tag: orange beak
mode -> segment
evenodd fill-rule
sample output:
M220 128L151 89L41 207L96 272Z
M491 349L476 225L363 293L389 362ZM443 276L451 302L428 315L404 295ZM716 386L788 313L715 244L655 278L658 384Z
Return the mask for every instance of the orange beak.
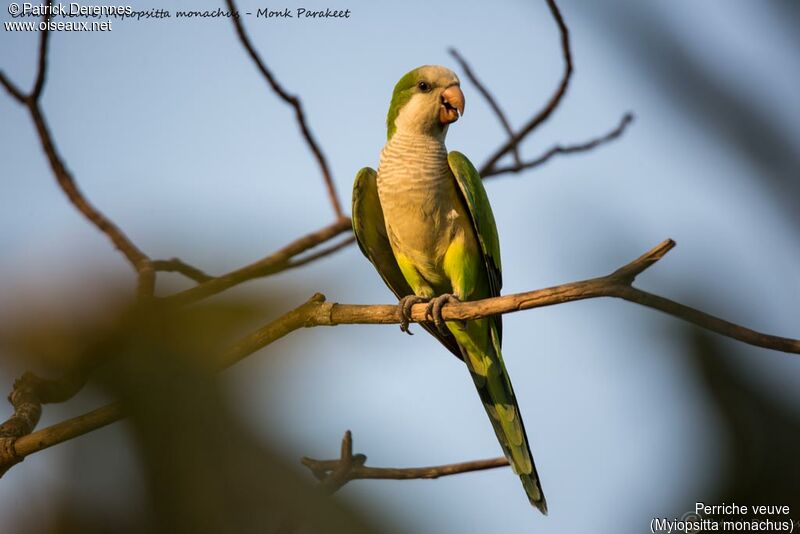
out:
M456 121L464 113L465 99L463 93L458 85L451 85L445 89L441 96L442 100L439 113L439 119L442 124L449 124Z

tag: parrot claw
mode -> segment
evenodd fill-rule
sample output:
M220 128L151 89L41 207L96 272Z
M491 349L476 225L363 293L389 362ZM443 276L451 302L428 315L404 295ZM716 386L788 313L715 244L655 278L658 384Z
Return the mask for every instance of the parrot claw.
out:
M411 332L409 326L411 319L411 312L413 305L420 303L427 302L429 299L415 295L408 295L401 298L398 305L400 310L401 318L400 329L409 335L413 335L413 332Z
M426 310L426 318L430 316L440 333L446 336L451 335L441 315L443 306L448 303L459 303L462 301L452 294L443 294L430 300Z

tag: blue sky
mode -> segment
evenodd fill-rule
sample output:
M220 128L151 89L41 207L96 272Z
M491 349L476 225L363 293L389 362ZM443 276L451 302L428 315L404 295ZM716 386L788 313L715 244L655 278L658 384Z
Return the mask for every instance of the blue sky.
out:
M797 337L800 251L793 231L755 167L727 146L658 84L665 65L635 62L611 22L626 4L570 1L561 6L571 32L576 72L561 108L522 148L532 158L553 144L582 141L611 129L629 109L638 118L621 140L588 154L561 158L525 175L496 179L487 184L501 236L506 294L604 274L671 236L679 246L637 281L639 286L768 332ZM271 93L236 40L230 22L172 20L115 22L112 33L53 34L44 103L58 146L86 194L154 258L178 256L211 272L223 272L254 260L333 219L318 171L299 135L290 110ZM705 495L724 455L716 443L717 417L704 401L674 320L629 303L595 300L506 316L504 350L552 513L546 519L530 508L516 478L506 469L429 481L364 481L351 483L341 494L418 532L528 532L642 531L653 517L680 515ZM393 84L406 71L425 62L456 66L445 50L457 46L497 97L517 127L550 97L562 70L557 30L543 2L511 2L493 8L478 2L343 2L335 6L352 10L349 20L246 20L254 44L287 90L301 95L309 121L331 165L339 194L347 205L354 172L364 165L375 166L385 137L384 119ZM496 456L500 451L465 370L428 336L403 337L395 326L350 326L300 332L253 356L225 375L232 402L251 428L294 458L333 456L344 429L354 430L356 450L367 454L371 465L417 466ZM21 298L68 310L76 298L97 293L111 280L131 280L129 268L106 240L75 213L55 185L23 108L0 94L0 314L7 317ZM748 3L656 1L648 8L660 25L678 33L706 68L762 104L797 147L800 112L795 94L800 73L788 45L798 37L776 28L775 16ZM5 476L0 487L0 516L22 521L46 515L46 500L23 501L74 485L76 507L91 500L123 511L138 484L135 459L120 425L100 431L118 450L118 459L75 482L66 479L70 459L83 454L92 435L32 456ZM391 303L391 295L355 246L311 266L241 287L235 293L257 299L288 287L298 299L319 290L337 302ZM465 79L466 115L450 129L447 144L479 164L504 139L502 130L474 88ZM800 363L790 357L730 342L724 344L732 359L796 404ZM0 69L25 88L34 76L37 35L0 31ZM43 425L101 402L89 392L67 406L47 408ZM176 2L170 8L216 9L219 5ZM0 369L7 390L16 368ZM301 4L310 9L327 5L313 0ZM144 1L135 8L167 7ZM301 6L290 1L270 8ZM242 2L242 10L264 6Z

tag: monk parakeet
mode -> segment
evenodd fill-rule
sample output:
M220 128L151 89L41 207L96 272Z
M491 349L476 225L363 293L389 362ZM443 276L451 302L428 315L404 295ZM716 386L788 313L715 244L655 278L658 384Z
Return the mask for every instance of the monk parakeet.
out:
M468 321L442 321L441 310L445 303L499 296L501 287L501 264L497 229L489 201L477 170L463 154L453 151L448 153L444 142L448 127L464 112L464 98L457 75L446 67L426 65L406 73L395 86L387 118L387 142L381 152L378 171L365 167L358 172L354 183L352 216L354 231L360 248L398 298L404 320L400 328L407 332L411 307L418 302L428 302L427 315L432 321L420 324L466 364L505 455L521 481L531 503L545 514L547 509L514 392L501 355L502 317L497 316Z

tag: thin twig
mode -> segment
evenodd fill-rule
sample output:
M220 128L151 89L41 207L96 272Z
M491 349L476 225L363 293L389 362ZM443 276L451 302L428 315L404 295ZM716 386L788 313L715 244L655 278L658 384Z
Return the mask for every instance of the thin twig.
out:
M397 480L420 479L435 479L440 477L509 466L508 461L504 456L495 458L432 466L409 468L396 468L357 466L350 471L350 480L359 479L392 479ZM328 471L336 468L337 460L320 461L304 457L303 464L310 468L323 469Z
M157 272L177 272L196 282L201 283L208 281L214 278L213 276L209 275L197 268L184 262L178 258L173 258L169 260L155 260L152 262L154 270Z
M676 244L671 240L666 240L641 256L608 275L533 291L468 302L448 304L443 307L442 314L444 320L472 320L489 316L601 297L614 297L655 309L719 334L751 345L789 353L800 354L800 340L766 334L727 321L669 299L634 288L632 284L637 276L662 258ZM244 337L224 353L217 365L220 369L226 368L266 346L300 328L349 324L400 324L402 318L397 305L360 305L329 303L322 294L316 294L307 302ZM9 446L0 447L0 466L16 463L20 458L114 422L124 416L120 406L113 404L87 414L21 437ZM414 322L427 321L426 304L417 304L412 307L411 318Z
M44 151L47 157L58 184L76 209L97 228L107 236L118 250L122 253L137 272L139 281L138 292L140 296L148 296L153 294L155 278L151 262L148 256L133 243L122 230L90 202L80 190L73 176L67 169L64 162L56 148L44 116L37 104L31 104L29 109Z
M460 65L467 77L478 90L487 102L495 114L510 139L514 137L514 133L510 123L494 97L480 80L476 76L468 63L455 48L450 48L449 52ZM514 158L516 165L523 165L520 157L518 144L515 144L512 148Z
M569 31L554 0L546 0L551 13L555 20L560 31L562 52L565 64L564 72L558 87L544 108L531 118L516 134L493 153L479 171L481 176L489 175L497 163L502 157L516 146L530 133L541 124L546 121L557 107L566 92L573 71L573 67L569 36Z
M293 107L297 123L308 146L318 163L326 186L329 198L337 218L345 217L335 188L330 170L326 160L307 124L301 101L296 95L289 94L278 82L253 46L244 28L239 16L230 16L239 39L253 61L271 88L280 98ZM229 11L235 15L237 10L234 0L226 0Z
M21 104L25 104L27 96L8 79L2 71L0 71L0 83L6 90L9 94L11 96Z
M40 38L38 59L37 74L32 91L29 97L30 101L38 101L41 95L45 83L47 72L48 44L50 33L48 28L40 32ZM44 17L44 22L47 23L51 16L52 0L48 0Z
M210 279L194 287L164 298L164 300L175 303L188 304L219 293L243 282L257 278L275 274L291 267L290 260L296 256L335 237L340 234L352 230L352 224L349 218L343 218L338 221L300 238L292 242L266 257L253 263L225 274Z
M568 145L564 146L560 145L556 145L551 148L540 156L530 161L516 164L505 167L495 167L482 176L483 179L508 173L516 173L536 167L541 166L553 157L560 154L572 154L591 150L602 144L612 141L620 137L634 118L631 113L626 113L618 124L614 129L602 136L594 138L581 144Z
M323 249L315 253L307 255L296 260L288 262L286 267L287 269L300 267L307 264L332 254L355 243L355 236L350 236L339 242Z
M318 460L306 457L301 458L301 463L308 468L329 492L334 492L351 480L364 479L387 479L398 480L421 479L435 479L440 477L509 466L508 460L504 457L425 467L402 468L371 467L364 465L367 458L364 454L352 454L352 434L348 429L342 441L342 451L339 459L333 460Z

